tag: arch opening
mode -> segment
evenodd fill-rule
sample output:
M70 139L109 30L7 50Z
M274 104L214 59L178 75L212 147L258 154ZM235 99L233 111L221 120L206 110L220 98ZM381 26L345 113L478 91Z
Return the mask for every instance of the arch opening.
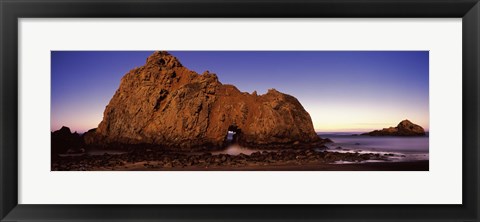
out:
M241 133L241 129L240 129L235 125L230 125L227 132L226 139L226 143L227 145L234 144L238 144L239 137Z

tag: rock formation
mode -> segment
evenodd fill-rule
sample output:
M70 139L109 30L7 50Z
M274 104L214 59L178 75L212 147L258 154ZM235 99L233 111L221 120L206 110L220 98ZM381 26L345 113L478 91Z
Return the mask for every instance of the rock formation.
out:
M56 154L73 153L77 153L82 152L82 146L84 145L83 140L79 134L75 132L73 134L70 129L70 128L63 126L62 128L58 130L51 133L51 139L52 155Z
M375 130L371 132L362 134L360 135L379 136L422 136L426 135L424 129L420 126L413 123L406 119L406 120L401 121L396 127L393 127L385 128L381 130Z
M177 58L166 52L155 52L147 60L144 66L131 70L121 80L120 86L105 109L103 119L96 130L92 130L85 134L85 141L92 145L133 144L151 144L179 150L212 149L223 147L227 144L227 134L230 130L235 133L234 140L241 146L263 148L298 148L315 146L323 143L314 130L311 118L296 98L271 88L265 95L251 94L239 91L235 86L220 83L216 75L207 71L200 75L184 67Z

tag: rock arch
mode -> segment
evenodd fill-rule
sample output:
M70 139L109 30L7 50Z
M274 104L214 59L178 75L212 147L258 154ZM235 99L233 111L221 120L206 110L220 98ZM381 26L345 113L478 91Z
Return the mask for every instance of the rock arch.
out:
M236 139L241 145L245 146L269 149L276 148L298 148L316 146L322 142L315 132L310 116L296 98L273 89L262 95L252 94L241 92L233 85L221 84L216 75L207 71L200 75L186 68L173 56L166 52L155 52L147 59L147 63L143 66L132 70L123 77L118 89L104 111L104 117L96 130L92 131L85 136L87 143L96 145L121 144L152 144L167 148L184 150L217 149L225 146L225 133L234 125L237 131ZM141 76L149 76L151 84L143 84Z

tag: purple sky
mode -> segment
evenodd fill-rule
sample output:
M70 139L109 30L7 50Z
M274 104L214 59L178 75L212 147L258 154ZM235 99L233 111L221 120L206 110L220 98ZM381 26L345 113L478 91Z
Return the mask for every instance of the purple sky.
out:
M316 131L323 132L360 132L394 126L404 119L408 119L429 130L429 51L169 51L175 56L188 68L199 73L208 70L217 74L221 82L235 85L242 91L251 92L255 90L260 94L266 93L269 88L273 88L296 97L310 114ZM64 125L70 127L73 131L84 132L97 126L103 118L103 111L118 87L122 76L135 67L142 66L153 51L51 51L52 84L51 131L57 130Z

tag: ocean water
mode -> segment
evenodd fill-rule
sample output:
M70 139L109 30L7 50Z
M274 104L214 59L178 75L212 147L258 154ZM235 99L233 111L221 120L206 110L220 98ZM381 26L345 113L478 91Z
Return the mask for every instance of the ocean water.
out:
M361 136L354 136L355 133L319 133L318 135L323 138L329 138L334 142L326 144L327 149L325 151L334 152L340 152L377 153L381 155L387 155L389 161L404 161L427 160L429 159L429 135L420 137L391 137L387 136L383 137ZM223 150L213 152L214 155L219 154L239 155L241 153L248 155L259 150L243 147L233 144ZM325 150L319 147L318 151L320 152ZM376 160L372 160L364 162L377 162ZM228 138L231 139L230 133ZM346 162L337 162L340 163L348 163Z
M343 152L375 153L384 154L394 154L394 156L388 158L393 161L429 160L429 139L428 135L419 137L403 137L383 136L379 137L369 136L354 136L353 133L337 133L322 134L318 134L323 138L329 138L334 142L332 143L326 144L328 151Z

